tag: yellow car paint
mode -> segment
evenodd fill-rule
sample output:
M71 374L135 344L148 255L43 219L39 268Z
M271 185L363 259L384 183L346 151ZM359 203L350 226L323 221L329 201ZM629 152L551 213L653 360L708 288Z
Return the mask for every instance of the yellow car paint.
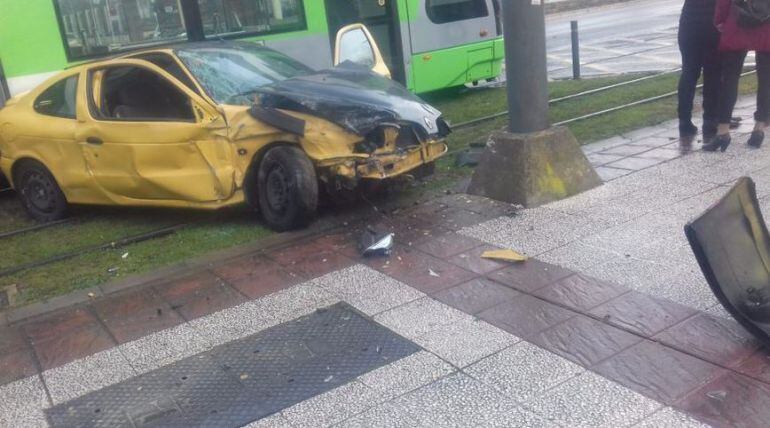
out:
M247 106L215 104L186 69L182 68L196 86L196 92L162 69L149 62L126 57L85 64L61 72L30 92L12 99L0 112L0 169L13 184L14 166L22 159L33 159L43 164L53 175L69 203L82 204L188 207L211 209L242 203L245 199L243 188L247 171L267 147L277 144L297 144L313 162L320 180L328 180L337 175L348 178L385 179L402 174L440 157L448 150L442 141L428 141L407 153L395 154L392 141L371 155L354 153L354 147L362 138L327 120L293 111L282 112L306 121L305 136L299 136L274 128L249 115ZM88 96L99 109L103 69L127 65L148 69L169 81L189 98L195 117L195 121L131 121L96 118L89 107ZM76 119L72 119L43 115L33 109L36 98L54 83L74 75L78 76ZM181 65L171 49L157 49L170 55Z

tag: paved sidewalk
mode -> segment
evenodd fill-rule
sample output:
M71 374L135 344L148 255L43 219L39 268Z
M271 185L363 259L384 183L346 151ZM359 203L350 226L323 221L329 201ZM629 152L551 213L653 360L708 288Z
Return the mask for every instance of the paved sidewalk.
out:
M644 166L622 159L653 159L643 153L672 149L671 142L652 147L639 143L650 138L667 138L671 124L587 147L595 155L627 149L623 158L594 160L627 171L591 192L548 206L513 214L510 206L467 195L446 196L371 222L395 230L398 244L390 258L361 259L355 244L363 224L352 224L327 235L247 254L178 277L168 278L0 329L0 426L92 426L247 425L256 427L349 426L567 426L765 426L770 413L770 362L766 353L741 327L718 310L683 241L682 224L712 202L741 174L752 171L761 192L770 185L767 149L748 151L738 142L725 154L697 153L658 159ZM508 246L537 256L522 264L512 265L481 259L483 250Z

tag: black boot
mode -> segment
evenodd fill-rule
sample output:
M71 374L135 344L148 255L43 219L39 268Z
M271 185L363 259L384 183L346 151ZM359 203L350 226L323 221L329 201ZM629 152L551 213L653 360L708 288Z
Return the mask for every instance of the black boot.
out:
M698 132L698 128L689 120L685 121L680 119L679 126L679 130L680 138L689 138L694 137Z
M724 134L722 135L718 135L708 142L703 144L702 151L714 152L718 149L724 153L731 142L731 138L730 134Z
M747 143L750 147L757 148L761 147L763 143L765 135L763 130L754 130L751 134L751 135Z

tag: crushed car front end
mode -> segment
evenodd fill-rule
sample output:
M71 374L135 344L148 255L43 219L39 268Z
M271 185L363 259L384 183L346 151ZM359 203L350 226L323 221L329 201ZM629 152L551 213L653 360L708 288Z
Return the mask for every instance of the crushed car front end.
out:
M321 181L346 180L350 186L359 180L382 180L396 177L433 162L448 152L445 137L452 131L440 112L411 93L397 83L354 65L347 65L286 80L260 89L256 105L252 107L252 115L262 121L287 131L302 134L305 149L316 165ZM293 118L301 117L304 124L294 123L287 115Z

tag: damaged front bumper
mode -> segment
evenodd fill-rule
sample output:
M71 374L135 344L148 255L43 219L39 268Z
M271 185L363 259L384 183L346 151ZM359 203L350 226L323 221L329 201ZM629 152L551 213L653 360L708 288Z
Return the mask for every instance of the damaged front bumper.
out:
M332 159L320 162L318 166L327 170L329 176L343 177L349 179L368 179L383 180L399 176L409 172L416 168L435 161L447 153L449 147L442 141L430 141L415 147L392 153L374 153L370 155L358 155L354 157Z

